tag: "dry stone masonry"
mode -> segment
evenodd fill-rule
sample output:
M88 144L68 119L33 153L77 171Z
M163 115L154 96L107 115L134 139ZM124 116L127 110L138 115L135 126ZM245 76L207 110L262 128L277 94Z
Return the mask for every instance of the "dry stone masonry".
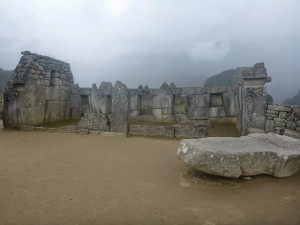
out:
M284 134L284 135L300 139L300 106L295 105L293 106L287 106L275 104L268 104L267 108L266 125L266 132L271 132L276 133L281 135Z
M73 76L69 64L49 57L35 54L25 51L13 73L11 79L6 88L4 96L4 127L16 127L28 125L37 125L44 124L49 122L71 118L70 111L70 90L73 85Z
M205 137L207 133L207 126L211 120L224 121L228 119L235 122L242 136L248 134L249 129L253 128L271 131L272 121L274 122L274 132L281 127L285 127L285 133L299 130L297 121L291 118L296 115L297 107L290 112L280 111L272 113L272 109L266 109L267 95L265 83L270 82L271 78L267 76L267 72L263 63L256 64L252 67L246 67L238 68L232 86L226 87L178 87L174 84L163 83L161 87L156 89L141 85L137 88L133 89L118 81L115 85L108 82L102 82L98 87L94 83L91 88L82 88L75 84L69 64L55 59L26 51L21 58L4 93L4 106L3 119L5 128L16 128L26 126L33 126L44 125L53 121L68 120L80 120L78 129L94 131L108 131L151 136L188 137L188 138Z

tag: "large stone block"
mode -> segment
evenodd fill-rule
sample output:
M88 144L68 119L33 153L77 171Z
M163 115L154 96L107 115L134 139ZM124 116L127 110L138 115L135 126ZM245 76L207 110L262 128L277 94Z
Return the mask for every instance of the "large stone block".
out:
M153 103L152 107L155 109L160 108L173 108L174 106L174 102L173 97L174 99L173 95L169 95L162 93L158 93L157 95L153 96L152 105Z
M112 103L111 124L111 131L114 132L123 132L127 133L128 131L129 112L130 108L130 104L129 93L127 88L125 84L124 84L119 81L117 81L113 89L112 99L113 99Z
M201 119L199 120L205 119L209 119L210 113L210 112L209 108L196 108L190 107L188 108L188 112L187 114L188 118L192 120L197 119Z
M275 130L275 124L273 120L266 120L266 130L267 134L269 132L274 132Z
M162 110L160 109L152 109L153 116L153 120L156 122L162 122Z
M48 101L52 101L59 100L60 94L60 88L59 86L55 86L53 87L46 87L46 100Z
M171 108L162 108L162 114L165 115L173 115L173 109Z
M51 76L50 81L50 86L61 86L63 83L62 79L58 78L52 78Z
M182 140L181 145L177 152L177 154L182 161L190 167L205 173L227 177L237 178L243 176L252 176L260 174L266 174L278 177L284 177L291 176L300 170L300 141L296 139L271 133L266 134L260 133L255 133L239 138L216 138L212 137L199 139L187 140Z
M206 108L210 107L210 94L203 94L199 95L188 95L188 105L189 107L198 108Z
M286 124L286 128L288 129L295 130L296 128L296 123L291 121L287 121Z
M226 115L224 107L213 107L209 108L209 116L210 118L221 117L226 117Z
M39 125L43 124L44 120L45 112L45 105L40 106L28 107L26 110L26 125L30 125L34 126L35 125Z
M45 122L49 122L66 119L70 119L70 111L71 113L70 106L70 102L68 101L47 101L45 118Z
M238 111L237 106L236 97L232 91L231 91L227 93L223 93L223 98L224 106L226 114L226 116L233 117L237 116Z
M61 90L60 91L60 95L59 99L62 101L66 101L70 99L70 95L69 91Z
M291 112L291 108L287 106L275 105L268 105L268 110L277 111L287 112Z
M279 113L279 111L271 110L267 109L269 110L266 111L267 115L271 115L277 117L278 117Z
M287 112L279 112L279 118L286 119L287 115Z
M80 106L80 96L78 95L71 95L70 98L70 103L72 108L79 108Z
M243 91L242 102L243 108L242 106L242 111L240 112L242 116L242 132L241 130L242 135L246 135L248 132L248 128L252 128L265 129L266 111L266 102L267 102L265 89L263 86L259 87L255 86L248 86L250 87L245 87Z
M112 99L110 95L100 95L98 99L100 108L100 112L103 114L110 114L112 111Z
M284 135L290 137L298 139L300 139L300 131L293 130L287 129L284 130ZM300 147L299 148L300 150Z
M71 119L80 119L81 118L80 109L81 108L71 108Z

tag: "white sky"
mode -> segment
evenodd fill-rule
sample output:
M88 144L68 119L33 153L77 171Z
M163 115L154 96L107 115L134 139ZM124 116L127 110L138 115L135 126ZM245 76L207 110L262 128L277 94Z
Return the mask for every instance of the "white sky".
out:
M130 72L125 70L119 74L110 74L108 67L118 66L113 60L121 56L136 57L129 63L138 64L146 56L151 53L162 55L186 55L192 59L195 64L206 59L219 65L209 70L198 71L203 75L210 75L222 69L243 66L251 66L257 62L264 61L273 80L269 87L270 92L279 100L294 95L300 88L300 12L300 1L296 0L192 0L24 0L0 0L0 67L7 69L14 69L19 59L21 51L27 50L59 59L70 63L75 79L80 85L89 86L95 81L98 85L101 80L113 81L119 79L126 83L136 84L131 81ZM135 77L136 83L151 82L146 77ZM163 78L160 83L164 82Z

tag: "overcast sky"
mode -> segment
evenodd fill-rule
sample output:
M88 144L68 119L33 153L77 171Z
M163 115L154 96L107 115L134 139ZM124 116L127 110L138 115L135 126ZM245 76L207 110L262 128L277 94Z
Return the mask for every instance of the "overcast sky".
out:
M300 88L300 1L295 0L183 0L5 0L0 0L0 67L4 69L14 69L20 58L20 52L25 50L53 57L70 63L75 80L81 86L91 86L92 82L99 85L102 80L114 82L118 78L130 86L136 86L140 83L154 85L171 80L170 74L174 73L174 79L181 74L186 79L204 76L212 75L226 69L252 65L257 62L265 62L269 75L274 79L268 86L268 90L278 102L285 98L295 95ZM162 64L156 67L156 62ZM166 77L162 76L165 70Z

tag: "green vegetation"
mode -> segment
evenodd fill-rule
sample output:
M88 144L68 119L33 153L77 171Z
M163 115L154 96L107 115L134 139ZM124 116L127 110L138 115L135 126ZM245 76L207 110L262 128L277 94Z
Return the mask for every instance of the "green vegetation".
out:
M222 86L231 86L232 84L233 78L236 72L236 69L228 69L230 70L226 70L218 74L212 76L208 78L207 79L205 83L204 82L204 87Z
M43 125L39 125L41 126L49 128L57 128L66 126L77 125L77 123L81 120L73 119L71 120L61 120L47 123Z
M215 124L211 124L212 126L207 129L209 138L210 137L239 137L240 135L240 134L236 126L236 124L232 123L217 123Z

